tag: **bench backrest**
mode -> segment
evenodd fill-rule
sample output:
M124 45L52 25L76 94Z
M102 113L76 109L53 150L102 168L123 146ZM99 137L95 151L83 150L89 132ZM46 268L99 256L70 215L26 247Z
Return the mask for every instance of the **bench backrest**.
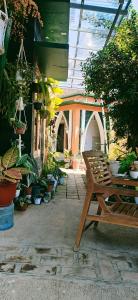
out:
M102 151L91 150L89 151L85 151L82 153L86 165L87 171L87 176L88 176L92 177L90 179L95 183L103 185L109 185L112 183L111 179L111 175L104 155Z

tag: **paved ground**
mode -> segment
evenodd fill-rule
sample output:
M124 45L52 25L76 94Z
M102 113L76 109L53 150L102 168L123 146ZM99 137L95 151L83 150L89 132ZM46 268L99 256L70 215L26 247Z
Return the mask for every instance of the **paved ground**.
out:
M42 204L39 206L31 205L26 212L15 212L15 225L12 229L0 233L0 299L9 300L32 300L44 299L51 300L83 300L103 300L107 299L112 300L134 300L138 299L138 231L135 229L130 229L118 226L102 224L95 230L92 227L87 230L82 239L80 250L78 253L73 252L74 241L85 194L85 186L81 174L70 170L65 185L58 187L55 198L48 204Z

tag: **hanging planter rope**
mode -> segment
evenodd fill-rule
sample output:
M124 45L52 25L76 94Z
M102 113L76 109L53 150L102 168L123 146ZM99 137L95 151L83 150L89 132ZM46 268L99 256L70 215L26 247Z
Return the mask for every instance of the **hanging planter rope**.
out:
M17 108L15 113L13 125L14 129L14 133L17 134L24 134L27 128L27 122L26 117L25 110L19 110L18 112Z
M25 104L23 102L23 97L21 96L20 95L19 100L16 100L16 110L21 111L23 111L25 106Z
M5 35L8 23L8 17L7 8L6 1L4 0L4 2L5 14L4 12L0 10L0 55L4 54L5 48L4 50L4 45Z
M26 68L28 67L25 51L23 41L23 39L21 39L21 41L18 57L17 61L17 65L16 80L20 82L21 82L21 84L25 83L23 76L24 69L22 68Z

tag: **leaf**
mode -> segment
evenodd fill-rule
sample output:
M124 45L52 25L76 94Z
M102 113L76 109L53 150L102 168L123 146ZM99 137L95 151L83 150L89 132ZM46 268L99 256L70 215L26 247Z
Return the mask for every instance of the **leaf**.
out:
M20 166L25 164L27 162L28 158L28 154L25 154L21 156L18 160L16 164L16 166Z
M2 157L0 157L0 172L2 172L4 168L3 169L2 162Z
M19 150L16 146L11 148L10 148L4 155L2 158L2 165L5 166L3 167L7 169L15 165L17 160L19 156Z
M27 175L31 173L31 171L27 168L24 167L20 167L19 169L22 175ZM18 169L18 168L17 167L17 169Z
M4 181L8 181L13 183L17 183L18 181L18 180L8 177L5 176L4 179ZM1 176L0 179L1 181Z
M11 177L10 178L19 180L22 179L22 175L20 169L18 168L10 168L12 169L8 169L4 171L3 170L3 174L7 176L7 177Z

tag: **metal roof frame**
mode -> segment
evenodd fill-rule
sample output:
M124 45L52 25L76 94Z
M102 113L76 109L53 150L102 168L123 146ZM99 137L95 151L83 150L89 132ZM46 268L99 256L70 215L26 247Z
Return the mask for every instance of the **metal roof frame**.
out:
M89 50L90 52L94 51L95 52L99 50L100 50L96 45L92 47L90 46L85 45L81 46L79 42L81 32L82 33L86 33L93 34L93 36L98 37L98 32L96 33L92 30L85 28L81 28L82 19L83 15L83 11L93 12L106 14L110 14L114 15L114 17L110 28L109 29L108 33L104 35L104 31L102 27L102 32L100 29L100 33L103 32L104 39L105 39L104 43L101 48L101 49L107 45L110 39L113 34L115 26L119 26L123 18L127 15L129 6L131 2L131 0L118 0L118 6L115 8L108 6L108 7L92 5L85 4L85 0L81 0L80 3L74 3L75 1L75 0L70 3L70 9L79 10L79 15L78 26L76 26L78 27L72 26L71 22L70 25L69 30L73 32L77 31L76 36L76 40L75 42L69 41L69 49L73 48L77 49L73 52L75 57L69 56L69 61L74 61L73 65L69 66L69 70L73 74L68 76L68 81L72 81L68 84L68 83L64 83L66 84L61 83L61 86L64 86L68 88L72 88L77 86L75 82L76 79L81 82L82 79L75 76L75 71L79 71L81 72L76 65L76 62L80 61L81 62L85 61L87 57L82 57L78 56L78 50ZM78 84L78 89L83 89L83 87L79 85Z

